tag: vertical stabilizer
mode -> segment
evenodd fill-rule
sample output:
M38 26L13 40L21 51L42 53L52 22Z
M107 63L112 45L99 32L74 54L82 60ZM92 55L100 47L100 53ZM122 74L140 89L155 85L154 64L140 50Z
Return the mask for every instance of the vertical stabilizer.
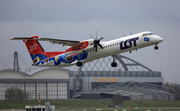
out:
M33 62L37 61L36 62L40 60L43 60L47 58L46 53L45 54L44 50L38 41L38 40L35 39L39 37L37 36L33 36L30 38L35 38L33 39L27 39L23 40L25 43L28 50L33 61Z

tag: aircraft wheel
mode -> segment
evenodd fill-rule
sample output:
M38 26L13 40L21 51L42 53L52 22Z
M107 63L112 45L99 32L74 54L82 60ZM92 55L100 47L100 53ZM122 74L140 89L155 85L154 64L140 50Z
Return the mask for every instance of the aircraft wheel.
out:
M117 65L117 63L116 62L112 62L111 65L112 67L116 67Z
M77 62L76 65L78 66L82 66L82 62Z
M156 50L158 50L158 46L156 44L154 48Z

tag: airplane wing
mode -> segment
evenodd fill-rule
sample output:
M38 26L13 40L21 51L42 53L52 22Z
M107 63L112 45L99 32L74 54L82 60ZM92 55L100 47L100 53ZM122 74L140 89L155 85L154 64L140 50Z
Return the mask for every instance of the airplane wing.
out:
M23 37L13 37L15 38L11 38L11 40L33 40L44 41L48 41L52 43L53 44L60 44L64 46L75 46L79 45L83 43L82 41L78 41L68 40L57 39L47 38L37 38Z
M54 44L62 44L64 46L76 46L82 44L80 43L84 43L82 41L78 41L68 40L57 39L47 38L40 38L37 40L42 41L48 41Z

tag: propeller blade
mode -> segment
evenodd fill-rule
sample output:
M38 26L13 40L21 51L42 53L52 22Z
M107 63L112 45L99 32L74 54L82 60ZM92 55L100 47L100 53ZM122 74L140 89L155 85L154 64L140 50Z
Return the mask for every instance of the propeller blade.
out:
M97 38L97 29L96 31L96 40Z
M93 45L95 46L95 52L97 52L97 44Z
M98 43L98 44L101 48L102 49L103 49L102 45Z
M94 42L90 44L90 45L94 45Z
M98 40L100 40L104 39L104 37L102 37Z
M90 33L90 36L94 39L92 35Z
M92 45L94 45L95 51L96 53L98 49L98 44L100 48L103 49L102 45L100 44L100 40L104 39L104 37L102 37L99 39L97 39L97 29L96 31L96 38L95 40L94 38L90 33L91 38L93 38L94 39L93 43L89 44Z

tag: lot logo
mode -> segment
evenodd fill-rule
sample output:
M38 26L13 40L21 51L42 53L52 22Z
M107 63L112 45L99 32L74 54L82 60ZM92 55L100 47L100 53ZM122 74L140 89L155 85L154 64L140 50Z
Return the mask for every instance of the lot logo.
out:
M134 45L135 48L137 46L136 41L137 40L140 38L138 37L130 39L129 39L125 41L121 41L120 44L120 49L122 50L130 48Z
M149 38L148 37L144 37L144 41L149 41Z

